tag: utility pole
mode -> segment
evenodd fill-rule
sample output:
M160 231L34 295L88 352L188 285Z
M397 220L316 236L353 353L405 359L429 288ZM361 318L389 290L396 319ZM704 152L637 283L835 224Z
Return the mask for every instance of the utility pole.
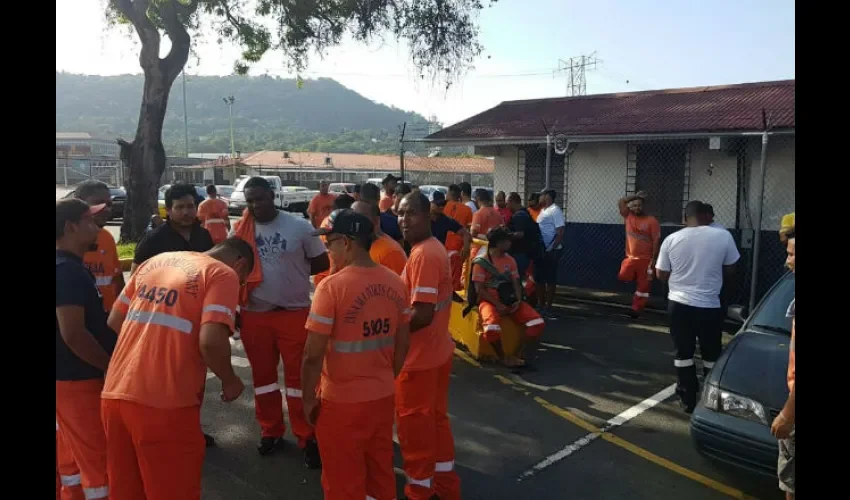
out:
M185 67L182 73L182 90L183 100L184 122L184 145L185 155L188 159L189 155L188 123L187 107L186 94L186 82Z
M404 140L405 133L406 127L406 121L401 128L400 133L399 143L400 147L400 172L401 182L404 183L405 178L404 161L405 157Z
M233 105L235 101L235 97L231 94L230 96L223 98L224 103L228 105L229 111L230 135L230 154L231 158L235 158L235 146L233 128Z
M567 60L559 59L558 71L562 71L567 72L567 81L566 92L568 96L581 96L586 95L586 69L596 69L596 64L603 62L595 57L596 51L587 56L583 55L582 56L572 57Z

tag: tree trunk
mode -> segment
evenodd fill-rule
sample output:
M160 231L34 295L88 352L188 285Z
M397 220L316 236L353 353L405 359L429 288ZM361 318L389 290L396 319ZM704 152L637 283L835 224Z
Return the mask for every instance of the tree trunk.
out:
M166 166L166 155L162 140L162 131L171 87L182 66L171 67L172 60L168 58L158 60L144 71L145 76L139 121L136 134L132 144L119 139L122 160L127 162L129 172L125 180L127 196L120 236L120 242L138 242L144 235L151 216L158 211L157 196L161 178ZM188 47L183 62L188 56Z

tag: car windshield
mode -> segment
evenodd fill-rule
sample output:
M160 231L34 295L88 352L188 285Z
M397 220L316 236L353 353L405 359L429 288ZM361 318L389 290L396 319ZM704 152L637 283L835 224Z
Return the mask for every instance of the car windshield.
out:
M223 197L229 197L235 189L231 186L218 186L217 189L218 195L222 196Z
M791 318L786 317L787 310L791 302L795 296L795 278L793 273L787 273L768 294L757 308L754 315L749 319L749 326L774 332L783 333L790 335L791 329Z

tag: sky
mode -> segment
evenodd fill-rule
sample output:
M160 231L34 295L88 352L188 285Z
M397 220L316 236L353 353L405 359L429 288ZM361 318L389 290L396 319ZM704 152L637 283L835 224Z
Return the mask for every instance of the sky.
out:
M500 0L479 16L483 53L469 72L451 88L420 81L404 46L391 39L367 46L349 40L330 50L324 58L314 56L307 71L301 74L306 78L331 77L373 101L435 117L447 126L509 100L566 96L566 72L556 72L559 60L594 53L601 62L586 72L587 94L593 94L788 79L795 78L795 9L793 0ZM104 0L56 0L56 71L104 75L138 73L138 43L128 33L105 27ZM238 47L216 44L214 35L199 40L187 66L187 94L191 101L191 75L229 75L239 52ZM270 52L249 73L291 77L280 52Z

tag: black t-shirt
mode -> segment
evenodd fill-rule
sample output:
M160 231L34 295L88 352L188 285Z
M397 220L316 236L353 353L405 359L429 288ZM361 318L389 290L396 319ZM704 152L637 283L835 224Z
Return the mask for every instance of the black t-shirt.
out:
M381 213L380 219L381 231L397 241L401 239L402 235L401 234L396 215L389 210Z
M526 254L531 258L536 258L542 255L543 244L539 226L524 207L512 214L508 227L511 232L524 232L524 238L512 241L511 249L509 253L513 255Z
M69 252L56 250L56 307L65 306L80 306L84 308L86 328L106 351L111 354L117 341L117 335L107 326L107 315L104 308L101 295L97 288L94 277L84 266L81 258ZM56 381L74 381L103 378L104 372L82 360L69 349L61 335L57 317L56 322Z
M138 265L153 257L162 253L180 251L206 252L214 246L210 233L198 223L194 224L191 230L190 237L188 241L167 222L146 234L135 248L134 263Z
M440 214L436 219L432 220L431 227L432 235L442 243L445 244L447 233L450 231L455 232L459 231L464 227L454 219L443 214Z

